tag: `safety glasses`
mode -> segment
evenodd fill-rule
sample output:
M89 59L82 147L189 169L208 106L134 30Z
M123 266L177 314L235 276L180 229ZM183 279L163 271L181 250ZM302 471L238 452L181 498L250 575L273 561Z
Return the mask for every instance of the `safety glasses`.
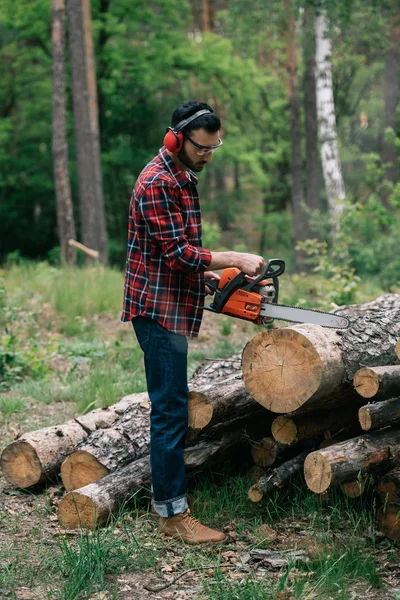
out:
M193 140L189 137L185 136L198 150L197 151L197 155L202 156L206 154L212 153L214 152L223 145L223 141L219 138L218 143L216 146L204 146L199 144Z

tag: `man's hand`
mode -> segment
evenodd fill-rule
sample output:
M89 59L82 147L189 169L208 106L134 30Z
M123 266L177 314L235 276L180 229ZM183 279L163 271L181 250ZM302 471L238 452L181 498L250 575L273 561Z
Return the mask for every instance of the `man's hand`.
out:
M266 266L265 260L260 256L252 254L244 253L239 253L237 265L240 270L250 276L256 276L260 274Z
M205 286L206 294L212 296L214 293L214 291L210 289L207 285L207 281L211 280L212 279L220 280L220 275L214 272L210 271L206 271L205 273L204 271Z

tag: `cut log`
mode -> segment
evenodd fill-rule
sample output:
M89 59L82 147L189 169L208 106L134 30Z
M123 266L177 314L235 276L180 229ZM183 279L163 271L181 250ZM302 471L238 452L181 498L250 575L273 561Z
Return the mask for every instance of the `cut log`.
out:
M278 454L281 449L282 452L282 445L279 445L273 438L269 437L264 437L259 440L252 443L251 448L251 454L255 464L261 467L267 467L273 465L276 461Z
M56 477L59 472L60 467L65 458L75 450L78 444L87 438L89 434L98 428L107 427L116 421L134 399L147 397L147 394L134 394L123 398L113 406L102 409L96 409L85 415L80 416L61 425L45 428L24 434L3 450L0 461L1 470L8 482L17 487L28 488Z
M358 407L350 405L346 407L341 407L334 411L317 411L307 414L290 415L292 416L281 415L274 420L271 426L271 432L275 440L282 444L289 444L308 438L312 438L320 436L329 430L330 434L357 420Z
M212 426L217 423L231 420L239 416L257 411L260 407L245 388L241 376L235 373L227 377L198 386L193 390L189 392L189 400L188 404L189 418L189 426L192 431L199 432L208 426Z
M392 502L394 503L389 503L379 509L377 515L377 522L379 530L387 537L397 542L400 542L400 502Z
M351 383L356 372L361 366L374 367L394 364L396 360L395 346L400 333L400 305L391 311L368 312L362 317L354 318L347 330L336 331L309 324L298 325L258 333L244 348L242 360L243 377L246 388L256 401L273 412L284 414L289 412L322 409L358 402L357 395Z
M109 474L100 480L68 493L63 497L58 506L58 518L63 526L70 529L81 526L90 529L106 523L109 517L117 511L119 507L142 488L150 487L151 476L149 456L147 456L129 464L115 472ZM243 454L243 450L248 446L249 431L254 432L263 426L261 415L255 414L252 425L247 422L248 430L243 427L244 419L238 419L231 423L228 428L220 424L205 432L203 436L198 439L194 445L185 449L185 464L188 472L196 471L224 461L230 457Z
M61 466L61 476L64 487L68 491L82 487L96 481L127 464L148 454L150 442L150 406L148 401L142 402L140 396L136 401L132 401L118 421L113 427L96 431L79 444L76 451L70 454Z
M302 471L305 459L309 452L305 451L295 457L279 466L266 476L261 478L258 482L249 489L248 496L251 501L258 502L263 498L264 494L269 494L274 490L283 488L294 474Z
M377 429L390 425L392 426L400 423L400 397L398 397L383 401L373 404L369 404L360 408L359 411L359 421L363 430L366 431Z
M389 428L374 432L310 453L306 459L304 466L305 479L309 489L316 493L322 493L330 487L346 481L355 481L361 475L368 472L374 472L396 466L400 461L400 428Z
M381 500L383 504L390 502L400 502L400 466L386 473L383 477L380 478L377 486L377 490Z
M396 345L395 349L397 358L400 360L400 338L399 338L396 343Z
M283 413L293 412L308 403L307 408L327 408L327 395L334 395L336 405L338 401L338 393L345 377L345 369L340 350L340 339L336 331L313 325L295 325L295 326L257 333L244 349L242 363L244 383L246 388L256 401L272 412Z
M366 367L357 371L353 379L353 385L358 394L364 398L383 397L389 398L390 396L400 392L400 365L395 366Z

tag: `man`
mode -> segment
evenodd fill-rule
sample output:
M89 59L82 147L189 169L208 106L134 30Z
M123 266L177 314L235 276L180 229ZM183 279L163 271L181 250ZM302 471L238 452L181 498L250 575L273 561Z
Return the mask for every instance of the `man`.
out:
M225 538L224 534L206 527L193 518L188 507L185 489L184 440L188 422L187 407L188 392L187 375L187 336L197 337L203 311L207 280L220 277L211 270L235 266L251 276L258 275L265 266L263 258L252 254L232 252L212 252L201 245L201 221L196 172L201 172L206 164L211 162L213 153L223 144L220 138L221 122L208 104L191 100L180 105L174 112L161 149L156 157L144 168L137 180L130 203L128 247L122 320L132 322L139 343L143 351L148 391L152 406L150 424L151 434L150 453L154 507L159 516L160 529L165 533L189 543L222 542Z

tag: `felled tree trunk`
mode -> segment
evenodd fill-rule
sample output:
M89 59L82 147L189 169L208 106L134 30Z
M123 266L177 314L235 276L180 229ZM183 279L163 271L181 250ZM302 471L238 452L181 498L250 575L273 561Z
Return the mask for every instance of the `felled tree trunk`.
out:
M67 493L60 502L58 508L58 518L64 527L73 528L80 526L90 529L106 523L109 517L116 512L121 504L126 501L141 488L150 486L151 476L149 456L147 456L133 462L93 483L74 491ZM251 423L242 418L237 419L230 423L228 427L219 424L209 430L191 446L185 449L185 464L188 472L204 468L237 455L242 456L244 451L249 445L248 436L254 434L263 426L262 415L256 413Z
M393 366L371 367L365 367L357 371L353 379L353 385L358 394L364 398L375 398L390 397L390 395L394 395L400 391L400 364Z
M318 411L308 414L301 414L289 416L283 415L278 416L273 422L271 426L271 431L273 436L276 441L282 444L292 444L297 441L320 436L327 432L332 433L357 420L357 406L342 407L334 411Z
M395 466L400 462L400 428L382 430L368 434L310 453L305 461L304 468L305 480L310 490L317 493L322 493L330 487L346 481L356 481L359 473L375 472Z
M212 426L216 423L232 419L245 414L249 414L259 409L259 404L253 399L244 386L243 380L239 375L234 374L229 377L220 381L212 381L199 387L194 390L189 392L188 408L189 412L189 428L194 432L198 432L208 426Z
M146 398L144 402L139 398L130 405L115 425L109 428L95 431L78 445L77 449L67 457L61 466L61 476L64 487L68 491L82 487L96 481L111 472L127 464L148 454L150 443L150 406Z
M350 498L358 498L364 493L366 485L366 479L362 477L354 481L344 482L340 484L341 489L344 494L345 495Z
M251 453L254 463L260 467L267 467L273 465L276 461L278 457L278 454L284 452L284 447L276 442L273 438L267 436L262 438L259 440L252 443L251 449Z
M0 461L2 471L8 482L17 487L28 488L57 476L61 465L65 458L75 450L77 445L85 439L94 431L99 428L107 427L117 420L134 399L147 397L147 394L134 394L123 398L116 404L110 407L102 409L97 409L85 415L80 416L61 425L45 428L22 435L19 439L8 446L3 450Z
M242 361L243 375L245 386L254 399L266 408L277 413L322 409L339 406L350 402L358 403L357 395L350 383L360 366L380 366L396 363L395 345L400 334L400 304L389 311L370 311L360 318L352 318L348 329L340 332L315 325L307 324L299 325L258 333L244 348Z
M400 423L400 397L399 397L373 404L369 404L359 409L359 421L361 426L364 431L374 430L383 427L391 425L392 426Z
M266 476L261 478L260 480L249 489L248 496L252 502L260 502L264 495L270 493L274 490L283 488L292 476L296 473L301 472L306 457L309 452L305 451L295 457L279 466Z

